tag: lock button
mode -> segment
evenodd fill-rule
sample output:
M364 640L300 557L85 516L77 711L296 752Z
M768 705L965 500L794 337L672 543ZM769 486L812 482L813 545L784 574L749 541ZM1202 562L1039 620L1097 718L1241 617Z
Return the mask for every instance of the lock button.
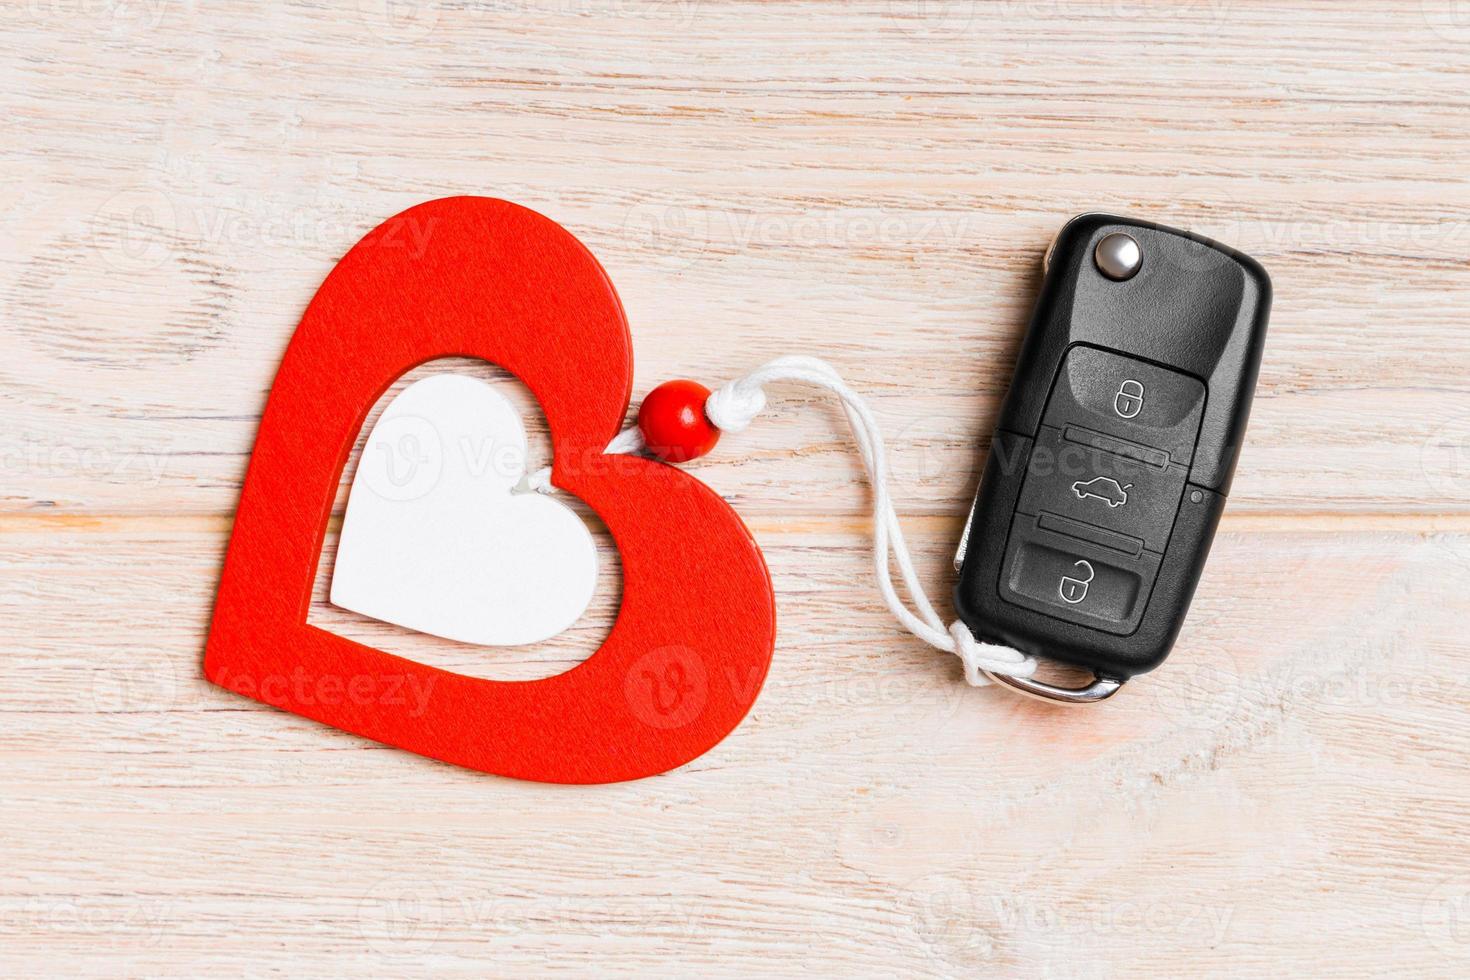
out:
M1059 372L1044 413L1043 424L1057 427L1078 426L1164 454L1168 457L1160 462L1190 465L1205 403L1205 385L1196 378L1113 352L1078 345L1069 351Z
M1114 397L1114 410L1119 417L1125 419L1133 419L1138 415L1144 405L1145 389L1142 383L1136 379L1128 378L1123 381Z

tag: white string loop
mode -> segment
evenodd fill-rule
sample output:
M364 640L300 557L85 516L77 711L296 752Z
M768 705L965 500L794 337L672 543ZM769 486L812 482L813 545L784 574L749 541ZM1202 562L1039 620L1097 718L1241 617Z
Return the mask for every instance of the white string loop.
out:
M815 357L795 355L778 358L714 391L706 403L706 415L721 431L742 431L766 407L764 385L780 381L800 381L830 390L840 398L873 490L874 545L873 564L878 587L890 611L904 628L933 647L957 656L962 662L967 683L976 687L991 683L984 671L1028 678L1034 674L1037 662L1011 647L978 641L963 622L956 621L947 627L929 599L919 580L888 489L886 449L878 423L863 398L850 388L831 365ZM891 575L890 563L896 564L905 587L918 613L908 608L900 598Z
M799 381L829 390L840 398L873 491L874 545L872 559L878 587L888 608L905 630L939 650L956 655L962 662L966 682L977 687L992 683L986 672L1028 678L1037 670L1035 660L1010 647L977 640L961 620L946 625L920 583L888 490L886 449L876 419L861 396L849 387L831 365L815 357L795 355L777 358L710 394L704 409L708 420L724 432L739 432L747 428L768 404L763 385L781 381ZM623 430L605 450L610 453L642 451L643 442L636 425ZM527 488L552 493L549 467L528 475ZM891 575L891 564L896 564L905 588L918 612L913 611L901 600Z

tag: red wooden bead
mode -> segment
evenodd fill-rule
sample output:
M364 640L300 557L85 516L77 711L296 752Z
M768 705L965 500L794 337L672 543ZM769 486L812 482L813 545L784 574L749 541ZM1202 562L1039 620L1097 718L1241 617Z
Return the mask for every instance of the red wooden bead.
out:
M648 451L668 462L681 463L703 456L716 445L721 431L706 418L703 406L711 391L692 380L672 380L657 386L645 396L638 413L638 424Z

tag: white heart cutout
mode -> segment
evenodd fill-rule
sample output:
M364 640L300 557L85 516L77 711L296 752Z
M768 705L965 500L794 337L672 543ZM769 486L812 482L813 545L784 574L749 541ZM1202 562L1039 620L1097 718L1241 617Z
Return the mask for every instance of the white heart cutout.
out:
M392 400L367 437L351 488L332 577L330 601L339 607L412 630L474 644L502 647L541 641L562 632L581 616L590 601L597 577L597 550L586 524L564 504L536 492L512 492L526 472L527 443L520 417L511 403L484 381L444 373L414 382Z

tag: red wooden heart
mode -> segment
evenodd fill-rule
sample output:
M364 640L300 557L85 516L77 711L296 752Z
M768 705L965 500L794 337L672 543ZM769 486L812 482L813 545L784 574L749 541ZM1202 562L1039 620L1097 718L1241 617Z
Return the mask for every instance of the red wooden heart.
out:
M774 642L774 604L768 572L752 536L724 500L685 472L641 457L602 454L626 414L632 382L631 341L619 299L595 258L566 230L537 213L497 199L458 197L428 202L397 215L366 235L327 275L289 344L263 414L224 567L203 665L208 679L223 687L359 735L473 769L530 780L570 783L612 782L656 774L696 758L727 735L749 710L767 673ZM313 581L340 476L369 409L396 378L422 362L451 355L477 356L514 372L537 396L550 424L555 485L585 500L605 521L622 555L623 593L617 620L602 647L585 662L564 674L532 682L489 681L440 670L348 640L306 623Z

